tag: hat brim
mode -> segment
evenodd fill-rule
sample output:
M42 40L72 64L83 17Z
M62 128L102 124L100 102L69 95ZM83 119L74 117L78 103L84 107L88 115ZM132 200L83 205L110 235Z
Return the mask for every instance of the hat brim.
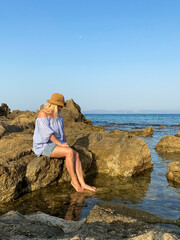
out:
M62 102L60 103L53 101L47 100L48 103L52 104L63 107L67 104L64 102L63 104Z

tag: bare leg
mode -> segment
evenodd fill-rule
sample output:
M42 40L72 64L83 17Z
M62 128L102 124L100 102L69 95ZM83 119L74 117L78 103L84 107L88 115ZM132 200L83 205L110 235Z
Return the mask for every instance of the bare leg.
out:
M80 192L84 190L84 188L80 185L75 172L74 154L72 149L68 147L63 147L57 146L52 152L50 157L58 158L65 157L65 161L66 167L71 177L71 183L73 187L74 187L77 192Z
M82 166L81 162L79 158L79 154L75 151L74 151L75 167L76 172L78 180L82 188L92 191L96 191L96 188L92 186L87 185L84 180L82 168Z

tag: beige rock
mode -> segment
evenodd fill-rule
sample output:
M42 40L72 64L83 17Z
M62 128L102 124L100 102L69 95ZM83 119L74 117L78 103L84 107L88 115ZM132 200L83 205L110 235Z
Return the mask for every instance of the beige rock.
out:
M81 113L81 109L79 105L75 103L73 99L71 99L66 101L66 107L63 108L61 112L65 122L65 124L69 126L71 123L76 122L85 122L85 116Z
M13 133L0 139L0 182L1 180L0 189L0 202L7 202L18 197L23 191L23 183L25 175L26 169L26 164L30 161L31 157L32 139L31 135L20 133L22 134Z
M170 135L171 136L166 136L161 139L158 143L155 148L158 152L167 153L180 153L180 139L179 137Z
M16 117L12 122L13 125L16 125L22 127L24 129L30 128L34 130L36 117L36 113L34 113L34 116L22 114Z
M168 170L166 175L168 179L176 183L179 183L180 185L180 162L171 162L173 163L169 163L169 165Z
M28 183L28 187L30 191L34 191L35 190L40 189L49 185L57 180L62 174L63 159L51 159L47 157L43 156L41 157L37 157L35 158L27 165L26 176Z

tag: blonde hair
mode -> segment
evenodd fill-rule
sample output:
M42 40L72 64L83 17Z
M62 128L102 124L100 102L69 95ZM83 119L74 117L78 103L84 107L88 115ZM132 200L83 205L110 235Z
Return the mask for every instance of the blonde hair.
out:
M56 118L60 116L60 114L58 110L58 106L50 103L46 103L43 107L42 109L45 113L50 114L51 114Z

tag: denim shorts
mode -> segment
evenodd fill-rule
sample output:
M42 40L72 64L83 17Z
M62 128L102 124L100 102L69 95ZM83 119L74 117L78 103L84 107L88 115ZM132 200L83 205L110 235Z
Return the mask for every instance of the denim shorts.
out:
M51 154L54 149L57 145L58 144L53 143L49 143L43 151L42 154L44 156L50 157Z

